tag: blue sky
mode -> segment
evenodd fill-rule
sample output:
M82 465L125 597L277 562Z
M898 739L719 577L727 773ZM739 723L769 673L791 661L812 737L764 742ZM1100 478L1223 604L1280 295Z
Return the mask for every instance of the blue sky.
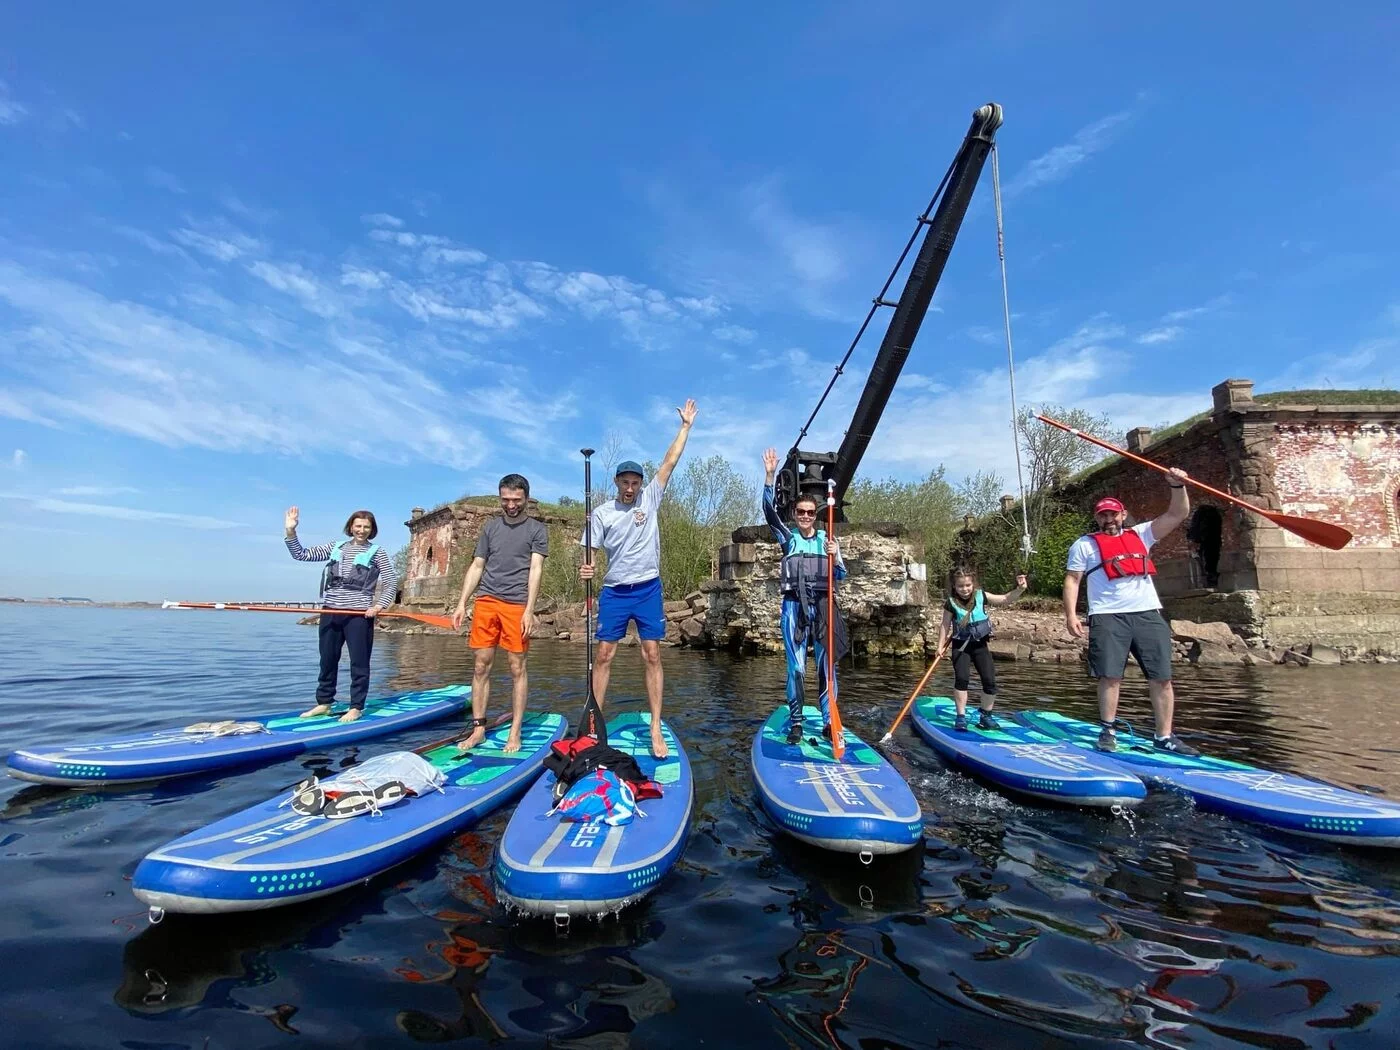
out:
M1212 384L1239 375L1268 387L1395 385L1400 316L1400 138L1393 133L1400 27L1382 5L1357 5L1344 20L1311 5L1183 5L1142 11L1083 4L984 4L934 15L925 3L662 3L523 7L249 4L220 15L194 5L46 6L6 25L0 47L0 501L9 556L0 593L158 599L311 597L317 575L280 548L282 509L300 504L305 540L328 540L355 506L375 509L391 547L406 540L409 509L492 488L502 472L522 470L542 499L579 494L582 444L659 458L687 395L701 407L689 454L722 453L756 477L762 448L789 446L982 102L997 100L1019 396L1107 412L1123 427L1166 423L1207 406ZM915 477L944 462L953 478L983 467L1013 474L989 164L922 333L862 468L867 475ZM878 322L806 445L836 448L884 326Z

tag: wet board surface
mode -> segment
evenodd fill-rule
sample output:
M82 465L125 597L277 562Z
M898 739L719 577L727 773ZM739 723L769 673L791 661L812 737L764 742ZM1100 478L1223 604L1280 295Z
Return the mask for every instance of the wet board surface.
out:
M1400 802L1356 792L1293 774L1267 771L1245 763L1203 755L1191 758L1153 750L1150 735L1137 738L1139 746L1132 746L1133 737L1120 730L1117 751L1110 754L1093 750L1100 728L1055 712L1020 712L1019 719L1028 726L1057 737L1160 786L1171 787L1191 795L1201 807L1307 837L1354 845L1400 847Z
M757 796L771 819L786 833L806 843L839 852L880 855L912 849L922 838L922 811L911 789L887 760L848 729L844 731L846 750L840 763L834 757L830 743L821 735L823 722L818 708L804 707L804 736L798 744L787 744L788 709L784 705L772 713L755 734L751 750L751 765Z
M462 684L367 699L363 717L345 725L338 721L345 708L340 706L329 715L301 719L298 715L312 705L307 704L294 711L255 715L230 715L217 719L259 723L267 731L227 736L185 732L185 725L87 743L45 745L17 750L7 758L10 776L38 783L69 786L134 783L202 773L238 765L285 758L313 748L330 747L375 738L461 712L470 697L471 685Z
M452 741L423 752L423 757L447 775L443 790L403 799L376 813L334 820L318 815L300 815L289 807L290 790L171 841L148 854L137 867L132 880L133 893L145 903L174 912L208 913L262 909L314 898L354 885L399 863L519 797L540 773L550 744L562 736L567 725L561 714L527 714L518 752L505 753L508 724L490 730L482 744L463 755Z
M532 914L560 916L599 915L613 912L646 895L661 881L681 854L689 831L695 789L689 759L670 727L663 719L661 732L671 754L659 762L650 753L650 712L626 712L606 721L609 745L635 758L644 774L661 786L663 797L638 801L637 814L630 823L618 826L564 820L550 813L555 776L549 770L536 780L519 803L502 837L494 869L497 890L506 906Z
M1002 729L987 731L976 729L975 709L969 707L968 730L953 729L956 707L949 697L919 697L912 711L913 728L949 763L1004 790L1047 802L1090 807L1133 806L1146 797L1146 787L1139 777L1093 752L1087 753L1061 736L1015 722L1011 713L995 713Z

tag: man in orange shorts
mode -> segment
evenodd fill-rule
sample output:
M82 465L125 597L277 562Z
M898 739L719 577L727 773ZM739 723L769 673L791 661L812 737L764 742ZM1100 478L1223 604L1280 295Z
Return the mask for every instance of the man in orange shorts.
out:
M497 647L507 650L512 678L512 721L505 752L518 751L528 689L527 656L529 641L535 627L534 610L548 548L547 526L526 514L530 482L520 474L507 474L497 486L503 515L489 519L480 532L472 561L466 573L460 599L452 617L453 627L459 631L465 618L467 602L479 586L468 643L475 657L472 697L472 732L457 745L460 751L469 751L485 739L491 675Z

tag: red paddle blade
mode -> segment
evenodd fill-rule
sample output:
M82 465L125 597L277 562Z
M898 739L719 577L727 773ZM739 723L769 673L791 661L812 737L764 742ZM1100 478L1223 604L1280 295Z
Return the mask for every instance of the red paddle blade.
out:
M1314 519L1275 512L1265 512L1265 516L1280 527L1314 544L1333 550L1341 550L1353 539L1352 533L1338 525Z

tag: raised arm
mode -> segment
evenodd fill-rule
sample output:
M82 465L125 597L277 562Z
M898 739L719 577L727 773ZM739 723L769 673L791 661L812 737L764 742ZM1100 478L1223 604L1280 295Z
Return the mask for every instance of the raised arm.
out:
M762 498L762 510L765 520L778 543L785 548L790 537L791 532L781 519L776 510L774 489L778 460L776 449L770 448L764 452L765 480Z
M333 548L333 543L318 545L309 549L302 547L296 533L299 516L299 509L293 505L285 512L284 521L285 542L288 550L295 561L324 561L328 559Z
M664 489L685 448L689 433L697 413L696 405L694 399L688 399L683 407L677 410L681 419L681 425L654 476L660 487Z
M1189 499L1185 485L1181 479L1188 477L1187 473L1179 468L1171 468L1168 484L1171 491L1168 509L1151 522L1151 529L1154 542L1159 542L1183 523L1190 511Z
M986 604L993 606L1000 606L1014 603L1024 594L1027 584L1025 574L1017 574L1016 579L1017 586L1010 592L1000 595L991 594L984 592L984 600Z

